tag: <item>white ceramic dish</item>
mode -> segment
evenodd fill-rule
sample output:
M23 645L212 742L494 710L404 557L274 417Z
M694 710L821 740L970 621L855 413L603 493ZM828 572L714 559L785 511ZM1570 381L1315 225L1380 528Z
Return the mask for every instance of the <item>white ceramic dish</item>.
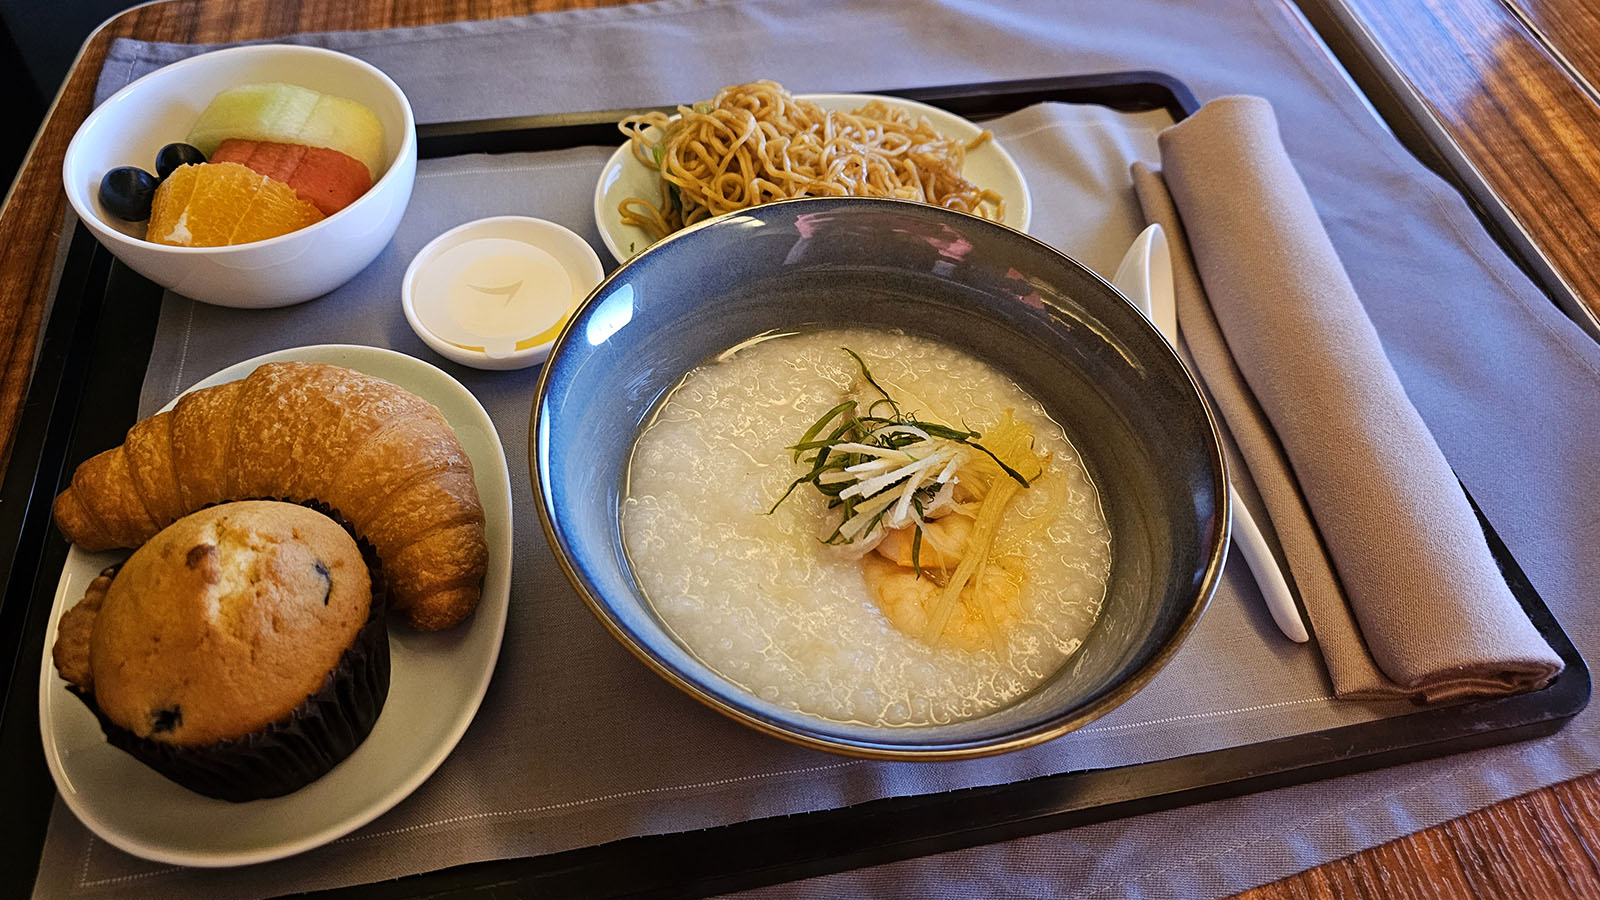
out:
M39 680L40 721L45 757L63 801L88 828L114 846L140 857L179 865L213 867L250 864L289 856L336 839L385 812L419 786L450 753L474 717L493 673L507 619L512 547L510 481L503 449L491 420L472 394L441 370L404 354L365 346L321 345L281 350L233 365L196 384L191 390L242 378L262 363L285 360L319 361L344 366L393 381L435 404L451 424L472 461L486 519L489 563L479 607L465 623L443 632L418 633L397 620L391 623L391 684L387 702L370 735L355 753L318 781L283 797L238 804L207 798L178 786L106 742L95 718L55 672L50 653L60 615L80 599L89 581L126 552L90 553L71 547L56 591Z
M402 90L380 70L352 56L316 47L271 44L245 46L206 53L160 68L121 89L88 116L69 145L63 164L63 185L76 215L118 259L149 279L184 296L222 306L255 308L283 306L320 296L340 286L366 267L390 241L408 204L414 181L417 152L413 112ZM383 125L385 166L370 190L347 208L312 225L272 239L227 247L174 247L143 241L145 224L125 222L105 213L98 200L99 183L108 170L129 164L153 172L156 153L165 144L183 140L204 109L219 91L242 84L275 81L293 83L356 101L372 109Z
M657 172L639 162L626 142L608 160L597 183L593 201L596 224L608 249L619 263L646 249L653 242L646 230L623 224L617 206L630 195L656 200L660 192ZM997 191L1005 200L1007 226L1026 233L1031 219L1031 200L1024 175L1008 152L993 139L967 154L963 175L976 185ZM876 99L925 117L942 134L971 141L984 131L979 125L959 116L922 103L894 97L863 94L806 94L797 96L831 110L854 110Z
M458 363L487 370L519 370L543 362L566 320L605 275L599 257L581 236L559 224L532 217L500 216L471 221L442 233L414 256L400 286L403 311L413 331L435 352Z

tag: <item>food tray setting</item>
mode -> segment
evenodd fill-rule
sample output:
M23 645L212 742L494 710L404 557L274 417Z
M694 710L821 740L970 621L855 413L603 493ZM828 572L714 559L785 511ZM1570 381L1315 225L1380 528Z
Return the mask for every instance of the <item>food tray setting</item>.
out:
M489 882L552 895L615 896L664 890L705 894L855 867L1116 818L1547 734L1581 710L1589 697L1589 670L1485 519L1487 542L1516 600L1565 665L1564 673L1542 690L1507 697L1427 707L1391 702L1355 723L1133 762L1017 776L1002 782L851 801L841 805L725 823L699 820L690 828L656 825L631 837L518 858L472 863L374 884L341 888L344 896L381 897L463 892ZM10 470L0 494L0 526L12 539L4 617L20 640L0 648L13 673L0 741L4 760L13 770L37 773L7 829L19 853L37 856L49 817L51 785L40 750L35 685L47 636L53 633L52 605L69 550L50 525L50 502L82 459L119 442L135 418L142 376L150 362L164 291L121 265L81 226L71 242ZM1158 72L1130 73L876 92L908 98L980 123L1043 102L1092 105L1129 113L1163 111L1174 122L1195 111L1195 99L1181 83ZM416 154L425 161L478 153L523 153L618 145L617 121L632 110L417 126ZM524 484L514 525L542 541ZM497 678L531 649L508 640ZM506 445L538 437L511 432L503 418L497 423ZM644 667L620 653L606 659L606 665ZM621 258L628 248L601 231L607 247ZM514 389L531 401L533 384L526 376ZM511 381L466 381L508 392ZM552 600L577 604L564 585ZM541 564L540 578L559 577L553 566ZM1281 640L1275 633L1259 632L1262 641ZM1034 195L1033 218L1045 212ZM485 740L480 728L464 741ZM704 712L685 702L686 716ZM1211 615L1247 615L1213 608Z

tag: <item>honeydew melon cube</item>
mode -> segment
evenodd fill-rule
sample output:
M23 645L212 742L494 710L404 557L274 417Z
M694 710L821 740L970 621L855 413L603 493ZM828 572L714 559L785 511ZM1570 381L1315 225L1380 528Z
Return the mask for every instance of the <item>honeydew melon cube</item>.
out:
M301 86L281 83L258 83L242 85L219 93L204 110L185 140L210 157L225 138L236 138L249 140L290 141L311 115L322 95L318 92Z

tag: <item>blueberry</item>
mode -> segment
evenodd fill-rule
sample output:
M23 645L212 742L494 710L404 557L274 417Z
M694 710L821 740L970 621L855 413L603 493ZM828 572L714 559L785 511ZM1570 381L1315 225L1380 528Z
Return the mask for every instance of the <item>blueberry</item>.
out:
M152 710L150 714L152 733L165 733L173 731L182 724L181 706L175 705L167 709Z
M103 178L99 190L99 200L107 211L116 217L129 221L141 221L149 219L153 195L159 183L156 177L139 168L124 166L109 170Z
M189 164L201 164L207 161L206 156L197 148L188 144L179 142L166 145L158 153L156 159L156 170L159 178L164 179L179 166Z

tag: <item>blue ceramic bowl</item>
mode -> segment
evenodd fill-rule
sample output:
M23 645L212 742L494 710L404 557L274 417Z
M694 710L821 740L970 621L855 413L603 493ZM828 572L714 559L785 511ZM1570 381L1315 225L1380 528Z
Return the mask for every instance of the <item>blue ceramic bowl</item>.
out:
M1166 343L1129 302L1089 269L1025 235L974 217L908 202L844 198L816 198L780 202L709 221L665 239L614 272L572 317L543 369L532 414L530 460L542 525L569 579L607 628L645 663L692 696L743 723L803 745L860 756L899 759L962 759L1029 746L1077 728L1119 705L1151 679L1190 631L1213 592L1227 545L1228 516L1225 468L1215 425L1197 387ZM762 700L704 665L668 631L642 593L623 550L618 518L625 472L637 431L664 394L693 366L758 333L801 326L881 325L931 337L986 361L1014 379L1062 424L1098 486L1112 534L1113 566L1102 614L1083 645L1052 678L1010 706L956 724L917 727L874 727L830 721Z

